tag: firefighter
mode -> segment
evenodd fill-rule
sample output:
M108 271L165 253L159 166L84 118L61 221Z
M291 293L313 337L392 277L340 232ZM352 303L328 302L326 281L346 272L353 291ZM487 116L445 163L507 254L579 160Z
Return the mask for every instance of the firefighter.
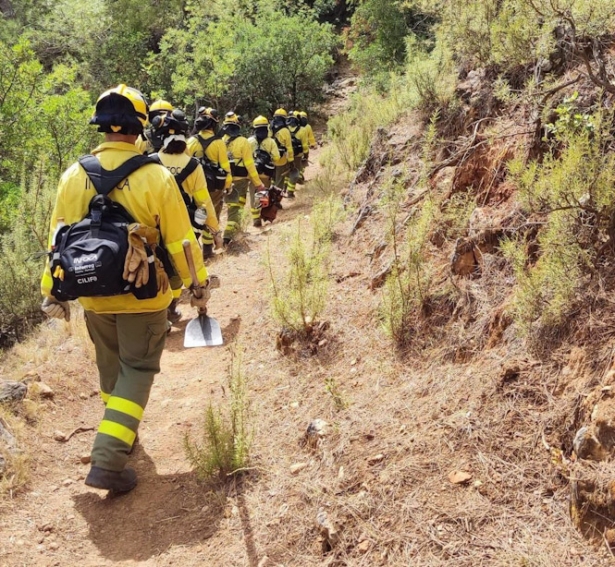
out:
M288 179L292 164L294 163L294 155L291 135L286 123L286 119L288 115L285 109L280 108L275 111L270 125L273 138L278 146L280 157L279 163L276 163L276 168L275 185L281 189L286 190ZM294 192L286 194L287 198L294 198Z
M201 107L194 125L196 133L187 142L187 154L198 158L201 162L205 171L207 185L214 207L219 222L223 206L225 193L230 190L232 182L232 175L226 145L217 132L219 121L219 115L217 109ZM203 245L203 254L205 259L213 257L214 239L212 234L204 231L201 237Z
M106 407L91 451L91 468L85 480L86 485L115 492L128 492L136 486L137 476L133 469L126 466L151 389L154 377L160 370L160 360L167 333L167 309L172 299L171 291L161 277L156 297L138 300L132 293L78 298L85 312L86 325L95 347L102 399ZM186 286L190 288L191 278L182 243L187 239L200 283L191 304L205 310L210 293L208 274L185 207L173 176L166 168L151 162L133 172L109 193L109 198L124 206L138 224L150 231L158 227L165 246ZM140 92L124 85L105 91L99 98L91 121L104 135L104 142L92 152L105 170L113 170L139 154L135 144L147 121L148 105ZM76 162L61 177L51 220L49 246L55 241L53 234L61 221L69 225L83 219L96 192L83 167ZM42 310L50 317L70 319L70 305L52 295L53 281L48 262L41 281L43 299Z
M269 135L269 123L266 117L262 116L257 116L252 123L254 135L248 139L251 146L257 171L262 184L267 188L271 187L272 180L275 176L276 164L280 162L280 157L279 150L276 143ZM262 222L261 218L253 219L253 226L258 227L262 226ZM250 181L250 193L256 192L254 185Z
M184 114L181 110L177 109L171 113L155 118L152 124L154 137L162 140L162 148L157 154L153 154L175 177L189 212L195 233L202 235L205 231L213 237L216 248L222 248L222 237L216 212L207 188L204 172L200 162L196 159L186 154L186 135L188 131L188 123ZM180 320L181 314L177 308L182 287L182 281L175 269L170 276L170 284L173 295L173 300L168 311L168 320L174 324ZM205 214L205 226L199 221L200 215L195 212L199 210Z
M312 128L308 121L308 114L304 111L299 111L299 119L300 125L304 128L307 135L308 147L306 152L305 150L302 162L302 168L300 178L301 183L305 182L304 181L304 170L308 167L309 163L309 150L315 148L316 148L316 142Z
M304 155L309 152L309 148L307 132L300 124L300 116L298 112L292 111L287 118L287 125L291 134L291 138L294 150L294 160L292 169L289 174L289 178L287 186L287 191L291 191L294 193L295 187L297 183L303 183L303 178L302 174Z
M172 104L165 100L159 99L153 103L149 108L148 119L149 126L145 128L144 132L138 138L135 144L140 153L148 155L155 152L159 151L162 144L162 141L154 136L153 128L151 126L152 122L156 116L163 116L171 113L174 109Z
M228 214L227 223L224 234L224 242L228 245L232 240L240 226L242 211L245 205L248 192L250 190L251 213L253 221L260 219L260 209L256 204L254 196L255 192L266 189L256 169L251 146L247 139L240 134L239 120L236 114L231 111L226 114L224 122L224 138L227 148L232 174L233 183L231 192L225 198L228 208Z

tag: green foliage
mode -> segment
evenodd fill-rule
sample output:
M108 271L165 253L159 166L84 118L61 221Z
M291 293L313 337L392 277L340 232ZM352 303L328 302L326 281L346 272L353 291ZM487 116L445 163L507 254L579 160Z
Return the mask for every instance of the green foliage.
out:
M305 233L301 218L298 218L291 236L287 254L288 268L287 273L279 277L275 274L270 258L269 263L272 287L272 305L274 318L285 328L293 331L300 335L307 335L326 305L328 283L330 244L323 236L327 233L313 231L311 241ZM312 217L312 226L316 225L318 221ZM324 238L317 238L318 234Z
M241 356L237 351L233 351L228 379L229 403L225 409L216 408L210 403L205 411L202 432L199 440L194 442L186 435L184 439L184 446L188 460L195 469L198 478L202 480L212 479L217 476L222 480L232 475L243 472L249 464L249 456L252 439L252 432L250 424L250 403L248 395L248 381L241 368Z
M41 254L46 248L48 230L55 192L55 182L47 177L43 163L27 179L28 183L23 193L21 202L11 218L11 230L0 235L0 252L4 265L0 273L0 322L9 329L17 324L22 324L34 313L38 312L40 303L40 278L44 263Z
M429 294L432 276L428 255L429 238L436 213L435 203L428 197L424 202L417 215L407 227L405 239L398 243L398 230L397 215L400 211L400 201L398 191L394 189L389 197L390 202L389 221L390 238L394 249L394 260L391 271L386 281L380 310L385 331L399 347L408 346L412 340L417 318Z
M336 40L330 25L318 23L309 11L289 15L271 8L265 4L252 18L239 18L229 13L213 21L202 18L198 9L191 15L185 28L167 31L161 42L161 53L150 56L149 65L153 79L168 96L184 105L192 104L195 100L222 108L233 108L239 112L271 114L277 106L284 105L293 108L305 108L319 100L324 77L333 62L331 55Z
M351 24L346 33L346 42L349 46L348 53L351 60L364 74L377 77L399 67L404 63L406 55L406 39L409 35L423 37L429 33L430 26L433 22L422 12L411 6L407 6L396 0L363 0L356 9L351 19Z
M561 324L574 307L576 295L591 273L603 245L610 237L615 209L612 189L615 182L615 156L604 149L613 141L608 127L612 122L612 116L606 116L599 113L578 119L563 111L555 125L557 144L555 153L548 154L542 162L532 162L525 166L520 160L510 164L510 176L518 185L520 201L528 213L542 213L547 218L538 238L539 254L535 261L523 242L507 242L502 249L514 267L517 283L512 310L520 328L527 332L535 322L550 326Z
M377 128L387 126L406 109L405 102L407 95L403 82L397 78L393 78L388 96L383 96L370 87L363 88L351 97L349 109L329 120L328 127L328 135L331 141L331 146L324 153L322 158L323 164L334 172L339 173L347 171L355 171L368 155L371 143Z

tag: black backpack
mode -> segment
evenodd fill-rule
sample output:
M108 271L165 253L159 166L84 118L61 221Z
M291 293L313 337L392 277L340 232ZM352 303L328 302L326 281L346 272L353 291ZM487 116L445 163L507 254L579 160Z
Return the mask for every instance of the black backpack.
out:
M215 135L206 140L197 133L196 137L201 145L202 146L203 156L200 160L204 170L208 189L211 193L225 188L227 172L223 168L216 164L206 156L206 150L212 142L221 138Z
M271 126L272 134L280 153L280 156L283 157L287 153L287 149L285 145L280 142L276 135L283 129L287 127L284 122L280 123L277 123L274 121Z
M275 176L275 166L273 162L272 157L269 152L263 149L259 143L257 148L254 153L254 160L256 169L259 174L267 176L271 178Z
M155 298L158 292L153 250L145 244L149 262L149 283L139 288L123 279L124 266L128 247L128 226L135 221L128 211L120 204L109 198L108 194L132 173L144 165L157 162L147 156L139 155L128 160L118 168L111 171L105 170L95 156L87 155L79 158L79 162L88 176L97 193L90 201L88 213L83 220L60 228L55 235L50 256L50 267L53 281L52 295L60 301L72 300L81 297L111 296L132 293L139 299Z
M293 149L294 156L296 157L303 153L303 145L301 141L296 136L297 131L298 133L299 128L298 128L294 131L289 128L290 134L291 132L291 137Z
M244 165L240 165L236 162L234 157L229 149L228 153L229 161L231 168L231 173L233 177L248 177L249 174L247 169ZM227 148L229 148L231 143L235 140L241 136L237 135L235 136L229 136L226 142ZM240 158L239 162L243 161Z

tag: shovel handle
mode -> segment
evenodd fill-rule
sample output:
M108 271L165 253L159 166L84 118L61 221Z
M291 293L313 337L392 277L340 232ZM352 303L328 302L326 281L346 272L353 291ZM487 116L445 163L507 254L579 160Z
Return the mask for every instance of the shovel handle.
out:
M188 265L193 286L193 293L196 298L200 298L202 294L199 282L197 276L191 249L191 241L187 239L182 242L185 257Z

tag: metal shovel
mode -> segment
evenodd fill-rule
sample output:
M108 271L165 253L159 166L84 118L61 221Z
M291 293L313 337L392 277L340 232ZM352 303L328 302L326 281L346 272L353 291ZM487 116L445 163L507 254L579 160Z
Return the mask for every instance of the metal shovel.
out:
M205 313L200 313L196 319L190 320L185 330L184 345L185 348L214 346L219 346L223 344L223 339L220 326L217 320L210 317ZM191 250L191 244L189 240L183 240L183 246L184 252L189 268L191 277L195 290L195 295L198 299L201 293Z

